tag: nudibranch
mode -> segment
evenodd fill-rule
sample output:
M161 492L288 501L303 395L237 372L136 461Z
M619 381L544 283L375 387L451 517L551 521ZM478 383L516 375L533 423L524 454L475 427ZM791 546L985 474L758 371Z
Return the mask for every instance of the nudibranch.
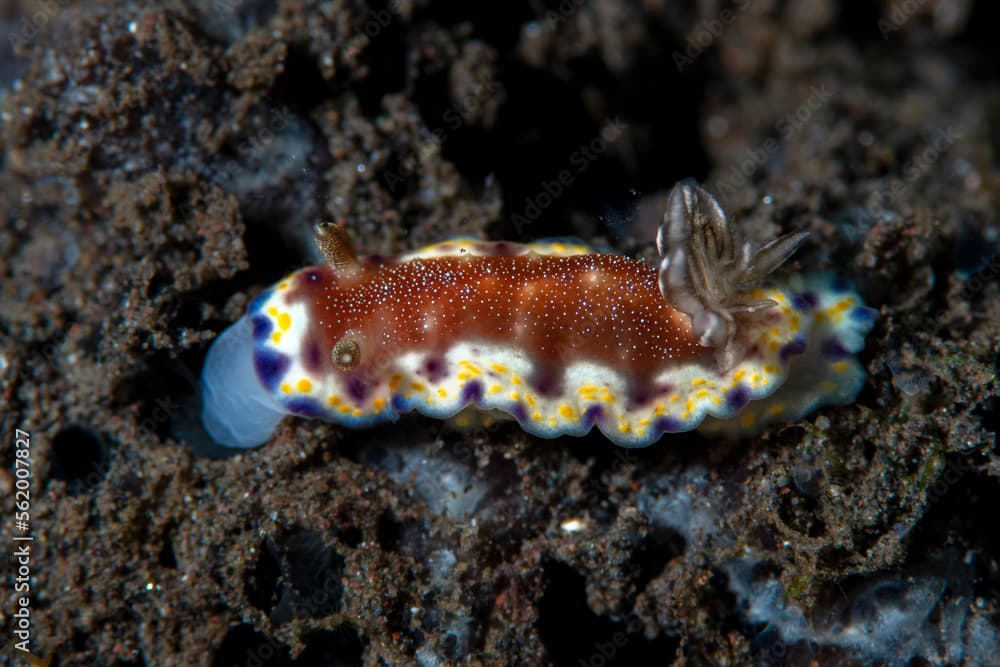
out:
M254 299L245 316L219 336L208 353L202 377L203 423L216 442L233 447L255 447L267 441L285 414L324 419L355 428L390 421L411 410L445 419L470 406L510 414L526 431L544 437L587 434L595 425L612 441L626 447L645 447L666 433L702 429L733 434L750 433L775 420L795 420L818 406L853 401L865 378L856 357L876 316L844 282L826 275L765 281L799 246L806 234L785 235L759 248L739 240L716 198L692 181L684 181L673 188L657 239L658 265L559 240L526 244L451 240L392 258L358 257L344 228L333 224L317 225L314 238L328 263L296 271Z

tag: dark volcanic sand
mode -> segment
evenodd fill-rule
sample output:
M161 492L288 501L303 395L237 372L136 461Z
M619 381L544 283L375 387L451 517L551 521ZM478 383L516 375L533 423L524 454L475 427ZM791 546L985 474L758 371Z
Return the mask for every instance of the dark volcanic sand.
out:
M248 0L106 4L14 1L0 4L0 344L3 402L0 544L12 553L15 428L30 431L33 468L32 648L55 665L444 665L985 664L998 655L1000 458L996 447L1000 313L998 234L1000 119L994 2L787 2L601 1L483 3L406 0L390 3ZM229 457L207 447L197 427L197 376L208 345L264 287L314 259L308 227L319 219L343 219L366 253L395 253L457 233L515 240L568 235L650 258L664 191L684 176L706 181L755 239L804 228L813 233L790 267L843 273L882 314L861 357L870 377L857 401L739 442L717 442L696 434L668 437L644 451L622 451L601 437L539 441L510 424L465 432L415 416L390 427L354 432L318 422L287 418L269 445ZM14 561L4 558L0 626L5 644L15 626ZM572 185L553 193L560 170L570 170Z

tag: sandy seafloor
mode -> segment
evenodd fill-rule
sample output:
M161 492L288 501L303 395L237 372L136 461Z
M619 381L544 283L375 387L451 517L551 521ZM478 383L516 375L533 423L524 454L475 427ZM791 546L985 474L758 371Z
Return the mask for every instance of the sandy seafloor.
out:
M7 0L0 4L0 373L2 385L0 663L23 664L10 645L17 621L14 505L16 428L29 432L32 464L30 599L32 652L52 665L804 665L987 665L1000 660L1000 464L998 428L1000 56L996 2L919 0L901 2L592 0L506 2L235 0L129 3ZM651 260L664 192L685 176L705 181L755 240L802 228L812 235L784 272L829 269L851 280L880 317L860 358L869 376L857 400L735 442L675 434L644 450L620 450L600 435L542 441L511 424L465 432L418 416L381 428L355 432L312 420L286 419L269 445L234 456L209 448L197 424L197 378L208 346L254 296L288 272L317 260L308 231L317 219L344 220L365 253L397 253L456 234L520 241L566 235ZM539 196L562 169L571 169L572 184L549 201Z

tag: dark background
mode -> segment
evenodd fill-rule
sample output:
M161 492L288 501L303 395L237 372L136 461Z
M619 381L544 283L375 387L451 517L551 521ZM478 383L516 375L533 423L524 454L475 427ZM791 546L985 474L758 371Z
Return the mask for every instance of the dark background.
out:
M1000 107L996 2L687 1L437 2L265 1L81 3L0 2L0 387L3 393L3 516L12 515L14 430L30 430L33 456L33 647L54 665L643 664L988 664L998 653L1000 459L996 447L1000 313L997 222ZM833 270L851 281L881 316L860 358L870 376L857 401L735 443L677 434L645 450L623 451L599 436L540 441L509 425L462 431L419 417L367 432L289 418L265 447L234 456L211 449L198 427L197 378L208 345L263 288L315 258L308 231L316 219L343 220L365 253L398 253L457 233L518 241L565 235L651 259L665 191L687 176L704 181L757 241L802 228L812 233L788 270ZM4 585L0 629L8 638L15 594Z

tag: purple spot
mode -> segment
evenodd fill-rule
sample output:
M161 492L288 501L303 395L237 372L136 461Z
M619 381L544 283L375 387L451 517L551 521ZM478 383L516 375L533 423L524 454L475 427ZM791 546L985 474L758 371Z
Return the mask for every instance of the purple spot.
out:
M659 433L670 432L681 432L684 428L683 423L674 417L664 416L666 417L659 417L654 423L654 430Z
M855 306L849 313L849 317L853 320L857 322L870 325L874 324L879 312L875 309L862 306Z
M807 299L805 295L793 293L791 297L791 303L796 310L804 312L811 311L815 304L815 294L809 293L813 298L813 302L812 303Z
M463 388L461 394L461 400L462 404L466 404L470 402L480 403L483 397L483 389L481 384L477 381L469 381Z
M270 318L262 316L253 316L251 319L253 330L253 338L258 341L265 339L271 334L273 328L273 324Z
M363 403L369 394L369 388L364 379L356 376L352 376L348 378L347 387L347 392L350 398L357 404Z
M506 242L501 241L492 244L488 247L490 256L510 256L521 250L514 245Z
M259 349L255 351L254 359L255 369L258 377L265 388L272 392L286 372L290 364L290 360L288 356L268 349Z
M851 352L843 346L839 339L833 338L827 338L822 345L822 351L825 356L834 359L841 359L852 356Z
M551 363L540 363L537 370L533 373L530 383L533 389L540 395L544 397L551 397L556 395L560 390L560 385L561 369L555 369Z
M629 388L628 410L638 409L649 402L652 397L649 385L645 384L632 383Z
M587 408L582 417L581 421L589 427L592 427L599 422L604 420L604 408L599 405L592 405Z
M291 413L305 417L312 418L320 417L323 413L319 403L313 399L309 398L296 398L288 401L286 406Z
M252 314L258 312L263 308L263 305L271 296L274 289L270 288L264 291L251 301L248 308L248 312Z
M727 404L734 412L739 410L749 402L750 398L750 392L748 386L741 384L739 384L727 393L726 401L727 399Z
M309 340L304 345L303 359L305 368L312 374L317 375L322 371L323 355L317 342L313 340Z
M423 373L431 383L438 383L446 376L447 368L445 363L441 358L431 357L424 364Z
M781 360L787 362L791 356L803 353L805 351L807 344L807 339L803 336L800 335L795 337L792 341L781 347L780 354Z
M397 412L404 412L410 410L410 405L406 398L401 393L394 393L391 400L392 406Z
M516 403L511 406L508 410L517 421L523 423L527 422L527 413L524 405L520 403Z
M815 308L818 305L819 301L818 295L812 291L807 291L800 295L802 299L809 307L811 309Z

